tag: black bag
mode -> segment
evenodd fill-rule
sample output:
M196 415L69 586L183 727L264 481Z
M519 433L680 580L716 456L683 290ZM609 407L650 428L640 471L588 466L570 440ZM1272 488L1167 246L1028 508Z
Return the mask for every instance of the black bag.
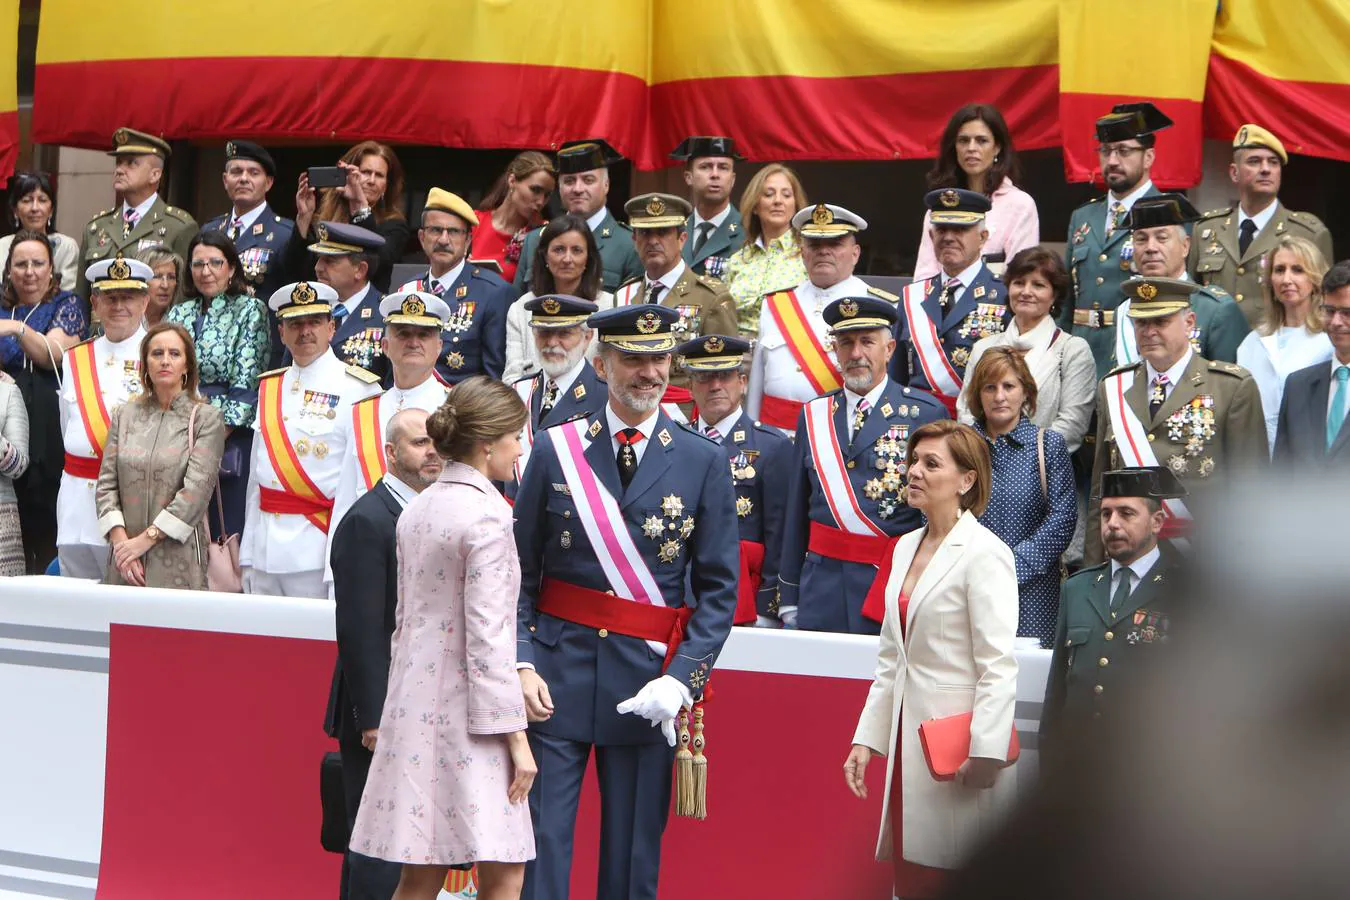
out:
M322 811L321 844L324 850L335 853L345 853L350 839L345 804L345 793L342 774L342 761L339 752L327 752L322 758L320 776L320 795Z

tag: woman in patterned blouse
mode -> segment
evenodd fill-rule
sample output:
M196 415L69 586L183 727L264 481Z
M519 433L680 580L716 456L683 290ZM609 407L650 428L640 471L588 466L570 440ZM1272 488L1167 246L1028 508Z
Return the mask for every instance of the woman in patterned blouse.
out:
M1037 385L1025 361L1025 350L1000 345L985 352L966 381L965 400L975 419L975 428L990 445L993 475L990 502L979 520L1013 550L1019 589L1019 637L1036 637L1045 648L1052 642L1058 613L1061 578L1060 560L1073 535L1078 516L1073 470L1063 436L1033 423L1037 399Z
M745 242L727 263L726 282L736 302L740 332L753 338L757 336L762 298L771 292L794 287L806 280L807 275L801 256L800 238L790 224L795 213L809 204L796 172L783 165L774 163L758 171L749 183L741 198L740 213L745 227Z
M193 337L198 354L201 393L223 414L227 440L220 467L219 487L222 496L225 534L239 534L242 529L259 377L268 358L270 340L265 303L249 294L234 244L223 231L203 231L194 238L189 247L189 272L183 300L170 309L165 320L183 325ZM218 535L220 517L213 499L209 517L214 537Z

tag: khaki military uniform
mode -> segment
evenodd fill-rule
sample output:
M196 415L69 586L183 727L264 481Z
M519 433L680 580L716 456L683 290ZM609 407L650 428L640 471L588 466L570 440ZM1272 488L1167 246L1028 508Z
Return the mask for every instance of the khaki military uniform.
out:
M1318 218L1310 213L1290 211L1280 204L1271 220L1254 236L1245 254L1239 253L1239 215L1236 206L1207 212L1193 227L1188 269L1199 284L1219 286L1233 296L1252 328L1257 326L1264 318L1262 285L1268 274L1269 260L1263 258L1283 236L1298 236L1311 240L1321 251L1329 264L1335 262L1330 232Z
M115 209L102 211L91 219L83 231L79 258L77 292L82 296L89 297L89 285L84 272L93 262L114 257L120 251L124 257L133 258L150 246L159 244L173 250L188 264L188 248L199 229L197 222L185 210L165 204L159 196L132 229L126 230L120 203Z
M680 318L671 329L679 342L695 339L706 334L734 335L738 333L737 316L735 301L725 283L713 277L696 273L686 265L684 270L671 289L663 291L658 298L659 305L675 308L680 314ZM621 286L616 298L616 305L640 304L644 302L646 287L644 278L636 278ZM689 374L672 366L670 384L687 389L690 381ZM687 417L690 411L682 410Z
M1194 353L1156 417L1149 417L1149 378L1144 360L1115 369L1097 388L1097 425L1084 562L1090 565L1103 561L1100 531L1100 493L1103 473L1126 465L1118 447L1106 396L1118 373L1134 371L1134 382L1125 393L1125 401L1147 431L1147 439L1158 464L1170 468L1190 492L1186 503L1193 513L1206 497L1217 496L1228 482L1247 468L1265 466L1270 456L1258 386L1248 371L1232 363L1210 361Z

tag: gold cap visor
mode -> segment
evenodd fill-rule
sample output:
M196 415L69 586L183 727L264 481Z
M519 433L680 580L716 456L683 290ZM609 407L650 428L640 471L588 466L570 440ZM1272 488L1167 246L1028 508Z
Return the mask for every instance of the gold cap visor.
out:
M388 324L397 324L428 327L439 329L444 325L441 320L432 315L416 315L401 313L394 313L384 317L384 322Z
M276 313L276 317L280 320L320 315L332 316L332 306L326 302L301 305L292 305L284 308Z
M343 255L362 254L368 252L366 248L354 245L329 241L321 241L308 246L308 251L320 255Z
M811 238L831 238L859 232L857 226L847 223L835 222L827 225L807 224L800 229L801 236Z
M744 357L741 353L710 357L706 356L695 359L686 358L683 362L683 366L686 370L694 372L705 371L724 371L738 368L744 363Z
M859 317L844 320L828 330L830 334L855 330L867 330L880 328L889 330L894 323L884 318L878 317Z
M1127 316L1131 319L1145 319L1156 318L1171 315L1191 308L1188 299L1169 299L1144 302L1136 300L1131 302Z
M938 225L970 226L982 223L985 219L985 214L971 211L931 211L930 216L930 223Z
M578 315L562 316L531 317L529 321L530 327L546 329L553 328L566 328L583 324L593 313L583 313Z
M638 230L643 229L658 229L684 226L687 220L683 216L676 215L653 217L630 218L629 223L630 228Z
M672 334L654 336L644 335L605 335L600 338L600 342L607 344L627 353L656 355L670 352L676 347L678 342Z
M137 279L121 279L117 280L102 280L93 283L93 288L101 292L117 290L139 290L144 291L148 290L148 284L144 281Z

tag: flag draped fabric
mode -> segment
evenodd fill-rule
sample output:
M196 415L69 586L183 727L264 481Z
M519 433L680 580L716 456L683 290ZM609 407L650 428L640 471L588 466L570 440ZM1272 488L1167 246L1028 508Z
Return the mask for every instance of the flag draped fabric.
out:
M17 84L18 29L20 0L0 0L0 60L9 61L0 67L0 182L13 173L18 154L19 136Z

